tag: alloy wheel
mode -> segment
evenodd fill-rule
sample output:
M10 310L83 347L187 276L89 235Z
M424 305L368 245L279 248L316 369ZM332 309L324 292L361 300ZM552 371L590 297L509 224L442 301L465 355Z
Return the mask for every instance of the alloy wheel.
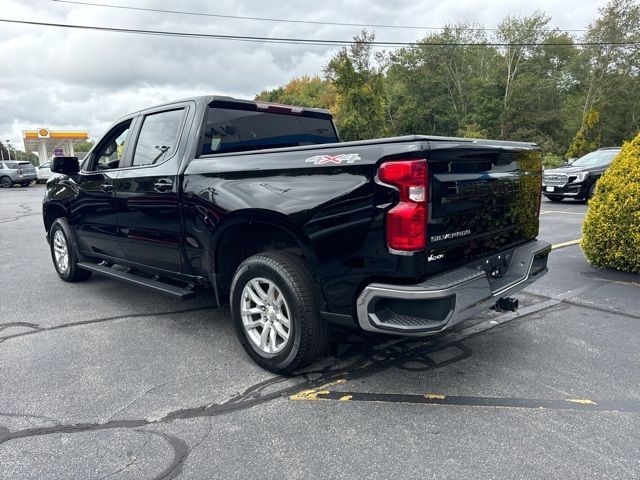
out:
M276 354L283 350L288 343L291 332L291 324L290 311L285 298L280 289L272 281L265 278L253 278L245 285L241 297L241 315L243 326L250 341L261 351L268 354Z
M69 263L69 254L66 239L62 231L57 229L54 234L53 243L54 254L56 265L60 273L64 273L68 269Z

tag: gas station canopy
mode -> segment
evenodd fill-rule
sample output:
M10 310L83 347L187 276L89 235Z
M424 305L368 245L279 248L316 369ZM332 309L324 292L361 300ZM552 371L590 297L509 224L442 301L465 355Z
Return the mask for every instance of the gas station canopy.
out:
M50 155L61 156L74 156L74 145L86 141L89 137L88 132L74 131L52 131L47 128L40 128L36 130L27 130L23 131L23 140L26 152L37 152L40 163L46 161Z

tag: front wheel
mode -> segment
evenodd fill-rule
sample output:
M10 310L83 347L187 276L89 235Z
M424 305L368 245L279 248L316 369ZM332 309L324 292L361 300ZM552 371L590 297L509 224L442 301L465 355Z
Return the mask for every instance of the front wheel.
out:
M239 266L234 276L231 288L231 311L235 329L240 342L245 350L253 360L263 368L276 373L289 373L310 364L320 356L326 343L327 333L327 325L320 316L314 295L315 286L310 274L300 257L287 252L270 252L250 257Z
M78 267L78 258L72 240L72 232L65 218L58 218L53 223L50 230L50 244L51 254L56 271L59 277L68 282L75 282L84 280L91 276L91 272Z

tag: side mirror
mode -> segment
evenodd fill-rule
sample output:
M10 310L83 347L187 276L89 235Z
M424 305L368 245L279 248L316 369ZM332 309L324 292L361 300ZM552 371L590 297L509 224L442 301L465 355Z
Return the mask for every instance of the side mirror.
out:
M79 172L79 162L77 157L53 157L51 164L51 172L58 173L67 175L71 175Z

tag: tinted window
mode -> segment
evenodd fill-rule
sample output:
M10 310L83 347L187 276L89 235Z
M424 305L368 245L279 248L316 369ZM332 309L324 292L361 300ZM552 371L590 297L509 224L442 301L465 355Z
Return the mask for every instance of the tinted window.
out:
M180 109L148 115L144 119L135 150L133 165L144 165L160 163L169 158L175 153L180 127L182 124L184 109Z
M6 167L9 169L16 169L16 162L5 162Z
M105 170L119 168L124 152L125 143L129 133L131 124L131 119L118 125L111 130L100 143L96 151L94 156L97 160L94 166L94 170Z
M201 154L206 154L308 145L337 142L337 138L330 118L314 118L296 115L218 108L208 108L207 118L201 150Z

